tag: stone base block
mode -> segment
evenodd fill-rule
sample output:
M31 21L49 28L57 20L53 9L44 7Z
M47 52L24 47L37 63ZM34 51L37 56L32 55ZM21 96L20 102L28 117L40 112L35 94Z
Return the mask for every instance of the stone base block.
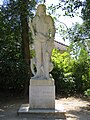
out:
M57 113L61 114L59 113L63 114L67 113L66 112L63 106L64 105L58 104L56 102L55 107L55 109L31 109L29 108L29 104L22 104L19 110L18 109L18 114L23 113L35 113L33 114L37 113L37 114L41 113L45 113L48 114L46 113L55 114L59 114Z
M29 108L32 109L55 109L55 87L53 83L53 81L43 80L31 80L30 83L31 83L29 87Z
M21 105L21 106L17 113L21 118L22 116L22 120L24 118L28 119L27 118L31 120L44 120L42 119L47 120L66 120L66 114L65 116L66 112L61 104L57 104L56 102L55 107L55 109L50 110L52 109L31 109L29 108L29 104L25 104Z

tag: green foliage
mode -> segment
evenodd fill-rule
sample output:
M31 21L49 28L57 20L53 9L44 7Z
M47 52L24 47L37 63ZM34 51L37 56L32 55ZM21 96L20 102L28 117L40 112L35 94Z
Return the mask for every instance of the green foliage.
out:
M0 89L5 90L3 91L11 90L12 91L13 90L15 92L21 92L21 89L23 93L25 86L25 82L27 79L27 74L25 68L25 63L19 59L16 61L9 61L5 62L5 60L0 67Z
M90 44L89 46L90 42L90 33L86 28L85 24L84 22L81 26L79 23L76 23L75 25L68 29L67 33L67 37L70 41L71 43L69 49L70 54L71 54L77 59L80 52L80 51L84 49L90 54L90 49L89 51ZM83 54L83 51L82 52Z
M76 10L78 10L82 5L83 7L83 2L80 0L63 0L59 1L57 5L53 5L53 4L50 6L49 7L50 11L51 9L50 14L54 13L55 15L56 10L61 9L62 12L63 10L63 15L66 16L74 17L74 15L78 13L77 12ZM60 15L59 14L59 16L60 16Z
M74 59L70 54L66 52L62 54L58 50L54 49L52 55L52 59L54 66L54 68L52 72L53 77L55 80L56 88L56 92L58 93L71 94L77 92L81 93L82 92L83 92L89 88L90 88L90 63L88 58L89 58L88 54L87 53L84 49L82 49L79 56L78 55L78 59Z
M90 30L90 16L89 18L90 14L90 0L85 0L82 10L82 17L85 23L86 29L89 30Z
M52 74L55 80L56 86L56 92L58 93L59 92L67 94L72 92L73 91L74 83L72 76L71 67L71 63L72 65L70 58L71 60L69 53L66 53L66 52L62 54L58 50L54 49L52 55L52 60L54 64L54 68L52 72Z
M5 5L0 6L0 90L2 90L2 89L7 91L8 90L12 90L18 92L24 92L25 86L26 88L25 84L29 78L30 77L27 72L26 68L26 64L24 59L23 58L22 44L21 31L22 31L21 26L20 16L21 8L20 3L21 1L16 0L12 0L5 3L3 4ZM26 12L25 10L24 13L26 15L31 16L33 15L31 11L34 7L35 5L35 1L33 0L28 2L28 8ZM23 7L26 9L24 4L22 4L22 8Z
M84 60L83 61L79 60L76 60L78 61L74 63L73 75L76 87L75 86L75 91L80 92L82 92L86 90L86 89L90 87L90 66L87 65L89 65L88 61Z
M89 97L90 99L90 89L87 89L87 91L85 91L85 95Z

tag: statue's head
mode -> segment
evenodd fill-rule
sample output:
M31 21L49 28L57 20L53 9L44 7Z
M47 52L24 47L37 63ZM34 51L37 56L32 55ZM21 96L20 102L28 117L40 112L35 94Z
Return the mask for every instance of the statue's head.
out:
M37 11L37 15L42 16L40 15L45 15L46 13L46 6L44 4L40 4L39 6L38 4Z

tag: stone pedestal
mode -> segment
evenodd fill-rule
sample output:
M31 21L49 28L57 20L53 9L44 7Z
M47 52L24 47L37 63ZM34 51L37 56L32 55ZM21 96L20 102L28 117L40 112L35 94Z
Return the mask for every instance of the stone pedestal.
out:
M54 80L35 80L31 79L30 81L29 92L29 104L22 104L19 110L18 111L18 115L21 115L23 118L23 115L26 115L26 117L28 113L30 119L30 115L32 116L33 114L36 120L39 117L37 116L41 116L42 119L43 117L48 116L50 119L50 116L56 119L59 118L59 119L63 118L61 119L65 118L65 114L66 112L61 104L57 104L57 102L55 105L55 91Z
M36 80L32 79L30 80L29 93L29 109L55 109L55 89L54 80Z

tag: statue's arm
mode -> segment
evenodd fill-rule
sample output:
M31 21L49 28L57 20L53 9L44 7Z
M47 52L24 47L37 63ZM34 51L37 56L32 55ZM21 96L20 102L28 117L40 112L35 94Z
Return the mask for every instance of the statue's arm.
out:
M55 29L54 20L51 18L52 19L51 24L51 28L50 26L51 30L51 39L55 40L54 39L55 35Z
M53 18L50 16L48 16L48 18L49 24L48 22L49 26L49 30L50 38L52 40L54 40L55 34L55 27Z

